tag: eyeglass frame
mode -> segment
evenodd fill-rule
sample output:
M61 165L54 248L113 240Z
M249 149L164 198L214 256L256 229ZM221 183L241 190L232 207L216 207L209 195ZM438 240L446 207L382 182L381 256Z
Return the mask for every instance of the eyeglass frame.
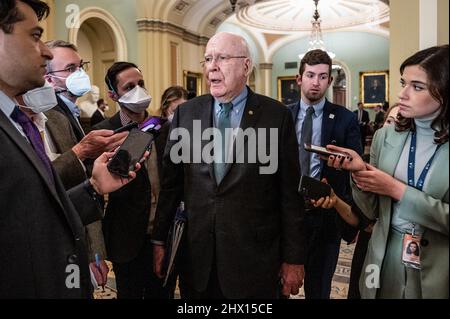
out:
M51 74L59 72L66 72L73 73L80 69L80 68L86 71L88 70L90 61L81 61L79 65L72 65L65 68L65 69L53 71L48 72L47 74ZM71 71L69 70L73 68L77 68L75 70Z
M225 63L231 59L242 58L249 58L246 56L229 56L224 54L220 54L220 55L215 56L217 57L209 56L205 57L205 60L201 61L200 64L204 67L207 65L211 65L214 60L216 60L216 62L219 66L220 65L223 63ZM211 61L208 62L207 59L211 57Z

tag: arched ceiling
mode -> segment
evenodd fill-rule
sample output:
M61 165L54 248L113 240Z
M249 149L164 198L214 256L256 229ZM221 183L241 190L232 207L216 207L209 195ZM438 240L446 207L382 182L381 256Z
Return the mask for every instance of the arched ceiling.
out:
M313 0L237 0L236 12L232 12L230 2L226 0L154 0L152 14L155 19L168 22L198 36L205 38L212 37L221 25L231 24L243 30L258 43L258 50L263 52L264 60L269 61L274 52L284 45L301 37L309 36L311 28L311 22L315 8ZM320 16L323 33L339 31L353 31L374 33L385 37L389 37L389 0L319 0L318 8Z
M311 21L315 11L314 1L282 0L269 0L259 2L241 9L237 14L237 20L242 24L270 32L276 31L286 33L286 32L307 31L311 30ZM361 0L320 0L318 4L318 9L322 23L321 27L323 31L338 29L376 23L379 24L389 20L389 7L384 3L379 1Z
M231 22L240 24L244 27L260 33L277 33L288 34L294 32L309 31L311 27L311 22L314 11L314 0L237 0L236 13L232 13L230 1L226 0L164 0L165 4L162 16L169 21L201 35L212 36L220 24L228 20ZM326 31L359 26L363 28L369 25L379 25L384 28L388 27L389 15L389 0L319 0L318 8L322 22L322 31Z

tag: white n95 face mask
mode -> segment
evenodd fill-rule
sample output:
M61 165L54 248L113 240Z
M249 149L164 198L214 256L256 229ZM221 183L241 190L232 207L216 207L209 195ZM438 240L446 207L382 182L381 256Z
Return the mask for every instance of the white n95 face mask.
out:
M135 113L140 113L145 111L152 101L152 97L149 95L145 89L137 85L133 89L122 96L118 101L120 105Z
M24 106L32 111L37 114L43 112L45 112L51 109L57 105L57 101L54 89L46 80L44 86L31 90L25 93L22 97L24 101Z
M78 97L82 96L91 90L91 83L88 74L81 68L69 75L66 79L66 86L69 92Z

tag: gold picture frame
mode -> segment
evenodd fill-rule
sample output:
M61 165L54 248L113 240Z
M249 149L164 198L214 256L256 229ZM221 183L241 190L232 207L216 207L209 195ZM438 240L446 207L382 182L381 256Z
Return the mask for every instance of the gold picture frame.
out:
M286 105L288 105L296 102L300 99L300 95L298 86L296 80L296 76L283 76L277 78L277 96L278 100Z
M374 107L381 104L384 104L385 101L389 103L389 71L370 71L360 72L360 99L364 106L365 107Z
M203 75L202 73L198 73L184 70L183 75L183 85L185 89L189 92L195 92L197 97L198 96L202 95Z

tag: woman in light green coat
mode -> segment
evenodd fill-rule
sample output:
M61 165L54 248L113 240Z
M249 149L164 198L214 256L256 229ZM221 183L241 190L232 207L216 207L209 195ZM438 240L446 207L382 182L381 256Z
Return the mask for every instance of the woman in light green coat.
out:
M361 298L449 298L449 150L448 146L449 124L448 120L449 46L445 45L422 50L405 60L400 68L402 89L399 94L399 112L397 125L383 128L376 132L370 152L371 164L366 164L353 150L327 145L328 150L349 153L353 159L330 155L327 165L352 171L352 182L354 201L368 218L377 220L373 230L360 280ZM419 244L420 252L419 260L409 258L407 248L411 240Z

